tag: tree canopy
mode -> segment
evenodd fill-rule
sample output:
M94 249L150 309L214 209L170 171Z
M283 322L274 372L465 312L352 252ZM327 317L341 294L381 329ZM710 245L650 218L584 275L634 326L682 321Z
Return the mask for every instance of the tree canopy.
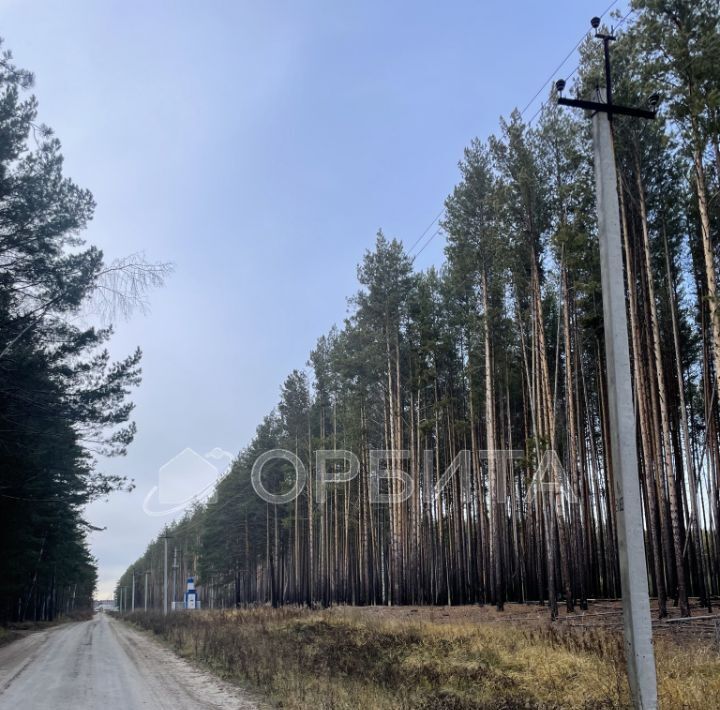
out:
M148 286L161 283L168 265L146 263L139 255L108 266L100 250L84 242L81 236L96 208L91 194L64 175L60 142L47 127L37 122L38 105L32 94L33 75L15 66L7 50L0 59L0 472L0 531L4 562L0 585L0 621L29 618L46 619L89 604L96 584L96 565L85 542L89 526L81 514L87 502L133 485L127 478L106 473L97 466L97 456L122 456L136 434L129 394L140 382L140 349L114 363L106 348L112 327L81 326L77 317L90 302L124 278L130 289L116 288L117 305L129 310Z

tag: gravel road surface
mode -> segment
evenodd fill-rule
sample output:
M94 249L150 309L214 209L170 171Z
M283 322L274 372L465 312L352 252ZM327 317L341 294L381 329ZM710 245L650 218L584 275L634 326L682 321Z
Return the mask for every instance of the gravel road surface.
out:
M138 708L150 708L180 710L204 710L209 709L256 710L260 707L240 690L197 669L162 646L158 642L103 614L98 614L90 621L65 624L32 634L0 648L0 710L134 710Z

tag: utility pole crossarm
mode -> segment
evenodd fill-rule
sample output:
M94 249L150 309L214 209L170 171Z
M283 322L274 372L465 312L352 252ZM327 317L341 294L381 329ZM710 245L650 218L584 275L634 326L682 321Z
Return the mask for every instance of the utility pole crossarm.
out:
M578 99L570 99L559 96L558 103L560 105L583 109L594 112L602 112L611 114L625 115L638 118L652 119L656 119L656 112L650 110L632 107L627 107L619 105Z
M605 96L600 95L599 86L597 91L599 101L592 101L580 99L567 99L561 95L567 83L561 79L556 82L556 88L559 94L558 103L560 105L596 112L606 113L611 122L613 114L624 115L652 120L656 118L656 110L660 96L654 92L648 99L650 109L623 106L615 104L613 99L612 78L609 48L611 41L615 41L616 37L611 33L602 33L598 31L600 24L600 18L594 17L590 22L595 31L595 37L603 41L605 84Z

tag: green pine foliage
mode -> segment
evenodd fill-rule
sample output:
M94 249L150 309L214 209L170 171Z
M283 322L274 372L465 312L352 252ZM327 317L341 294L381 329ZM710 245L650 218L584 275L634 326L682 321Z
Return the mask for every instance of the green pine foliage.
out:
M114 363L105 348L112 329L79 326L78 314L106 284L110 270L98 248L86 245L80 235L92 217L95 206L92 195L64 175L60 142L47 127L37 123L37 102L30 93L33 75L15 66L7 50L0 56L0 533L3 571L0 577L0 623L15 620L46 620L90 605L96 582L96 565L85 540L90 527L81 514L88 502L131 485L124 477L107 474L97 468L95 455L116 456L124 454L135 433L129 392L140 383L140 351ZM111 271L134 278L126 263ZM157 280L164 267L152 277Z

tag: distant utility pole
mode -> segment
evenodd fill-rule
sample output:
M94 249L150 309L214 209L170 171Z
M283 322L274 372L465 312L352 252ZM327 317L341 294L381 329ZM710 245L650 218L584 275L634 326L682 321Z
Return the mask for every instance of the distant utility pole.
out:
M131 604L131 611L133 611L134 613L135 605L135 573L134 568L133 566L132 573L132 581Z
M613 145L612 116L616 114L654 120L658 95L649 97L650 110L620 106L613 104L609 49L609 43L615 39L614 35L598 33L600 18L594 17L591 22L597 38L603 40L606 87L604 91L598 89L595 101L558 98L558 104L592 111L594 154L599 232L610 425L610 438L616 497L617 530L619 547L625 645L628 676L635 708L642 710L655 710L657 706L657 686L652 637L652 631L636 449L636 430L631 379L618 195L618 185ZM561 94L566 84L560 79L555 87Z
M161 536L164 540L164 568L163 591L163 613L166 615L168 612L168 565L167 552L168 554L167 542L170 537L166 535Z
M149 570L146 570L145 573L144 599L144 611L147 611L148 607L148 580Z
M173 570L173 581L172 598L173 606L176 601L177 574L178 567L177 556L177 547L174 547Z

